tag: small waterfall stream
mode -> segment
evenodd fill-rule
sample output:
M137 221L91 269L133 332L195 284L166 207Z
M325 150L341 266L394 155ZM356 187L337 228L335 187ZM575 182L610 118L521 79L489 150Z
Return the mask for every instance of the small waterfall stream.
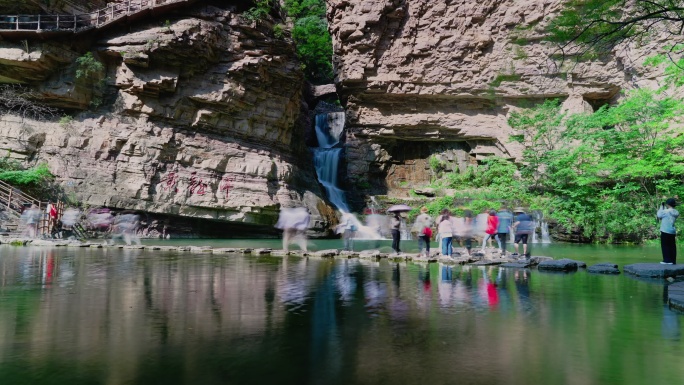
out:
M319 180L326 190L329 200L342 212L348 213L349 209L344 192L338 185L338 173L340 160L343 148L338 146L342 134L344 129L345 119L345 112L331 112L333 113L321 114L316 115L315 133L320 147L313 148L314 162L315 169Z

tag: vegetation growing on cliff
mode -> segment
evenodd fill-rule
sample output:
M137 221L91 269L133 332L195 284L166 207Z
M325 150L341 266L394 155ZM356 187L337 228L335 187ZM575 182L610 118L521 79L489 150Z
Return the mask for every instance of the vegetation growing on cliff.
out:
M332 57L333 53L331 36L329 32L325 14L326 10L324 0L285 0L285 6L288 16L294 20L294 26L292 32L292 36L296 44L298 55L303 64L307 79L316 84L323 84L332 82L333 78Z

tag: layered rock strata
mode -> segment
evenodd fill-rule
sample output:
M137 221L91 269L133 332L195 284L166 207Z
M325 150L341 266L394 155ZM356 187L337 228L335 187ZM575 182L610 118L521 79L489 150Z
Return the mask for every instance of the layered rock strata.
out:
M579 62L573 58L563 61L549 59L555 48L542 41L544 27L561 6L561 0L529 1L508 0L458 1L432 0L330 0L328 4L328 19L333 38L337 88L347 110L348 132L348 173L351 186L363 194L385 194L405 196L413 185L429 182L432 172L429 159L432 155L449 171L463 170L466 166L492 155L513 159L520 159L522 146L509 138L515 133L506 122L511 112L548 98L564 98L565 108L574 112L589 111L618 97L619 91L633 86L654 84L657 75L640 65L644 60L629 47L622 47L609 58ZM658 46L662 41L654 41L652 46Z
M87 205L139 210L172 218L201 218L236 225L228 228L225 235L271 232L281 206L307 206L313 214L313 231L323 236L334 219L334 211L324 202L304 141L304 128L307 124L306 105L302 102L303 77L291 41L274 37L271 22L251 22L232 10L208 6L197 6L165 20L130 26L130 32L117 31L101 36L87 36L74 43L65 41L31 42L31 52L18 52L18 42L2 42L0 76L4 81L24 84L40 91L42 102L74 110L95 109L55 122L38 122L7 115L0 120L0 151L31 164L46 162L65 190ZM82 56L84 50L91 50L106 69L78 78L76 73L80 68L74 59Z

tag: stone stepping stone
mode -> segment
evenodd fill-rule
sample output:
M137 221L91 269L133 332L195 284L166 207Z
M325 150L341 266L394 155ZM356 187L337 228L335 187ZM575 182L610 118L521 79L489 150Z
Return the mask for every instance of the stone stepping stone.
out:
M500 265L504 262L500 260L481 260L470 264L476 266L487 266Z
M272 249L268 248L258 248L251 251L252 256L253 255L269 255L272 253Z
M508 262L500 265L501 267L512 268L528 268L532 266L532 263L528 261L518 261L516 262Z
M350 251L346 251L344 250L339 252L338 256L344 258L358 258L360 254L359 252Z
M321 258L331 258L337 256L339 252L338 251L337 249L330 249L328 250L324 250L318 251L313 253L313 256Z
M564 271L573 271L577 270L579 266L579 262L569 259L563 259L559 260L546 260L538 264L538 270Z
M665 265L658 263L638 263L624 266L624 272L640 277L651 277L662 278L684 276L684 264L669 265Z
M195 253L205 253L212 252L213 248L210 246L191 246L190 248L189 246L189 251Z
M544 256L534 256L529 259L529 262L533 265L538 265L542 262L547 261L552 261L553 259L552 257Z
M381 254L379 250L366 250L368 251L364 251L359 254L359 257L363 259L371 259L380 258Z
M92 248L103 248L103 245L101 244L90 244L89 247Z
M607 263L599 263L589 267L587 270L588 273L601 274L621 274L617 264Z
M678 282L668 286L668 302L669 306L676 309L680 311L684 311L684 282Z
M124 245L123 248L126 249L144 249L144 246L142 245Z
M212 250L213 253L219 254L236 253L234 254L242 253L241 249L235 248L217 248Z

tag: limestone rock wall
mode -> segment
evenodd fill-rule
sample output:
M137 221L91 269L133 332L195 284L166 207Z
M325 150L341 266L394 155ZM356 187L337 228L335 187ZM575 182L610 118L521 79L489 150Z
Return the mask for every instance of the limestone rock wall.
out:
M629 47L622 47L610 58L580 62L571 59L562 63L548 58L555 48L541 41L544 26L561 5L561 0L481 0L330 0L328 4L329 27L333 36L337 87L347 111L348 131L348 177L359 202L363 194L407 195L408 186L416 182L428 183L430 176L428 158L432 155L457 158L457 169L491 154L519 160L522 148L508 139L514 132L506 122L512 111L550 97L564 98L566 108L575 111L590 110L619 96L620 90L654 82L657 76L641 66L644 58ZM653 41L655 47L663 41Z
M323 199L303 137L308 117L302 95L304 80L291 41L273 36L271 22L250 22L228 7L196 6L161 20L151 20L102 35L85 36L74 41L31 41L31 52L22 52L17 42L0 42L0 80L28 85L39 91L43 102L78 112L73 120L38 122L7 115L0 119L0 151L31 164L46 162L65 190L88 205L132 209L175 218L199 218L217 221L227 229L225 235L271 233L280 207L305 205L313 213L313 232L323 236L335 218L332 210ZM106 70L78 79L74 59L91 50Z

